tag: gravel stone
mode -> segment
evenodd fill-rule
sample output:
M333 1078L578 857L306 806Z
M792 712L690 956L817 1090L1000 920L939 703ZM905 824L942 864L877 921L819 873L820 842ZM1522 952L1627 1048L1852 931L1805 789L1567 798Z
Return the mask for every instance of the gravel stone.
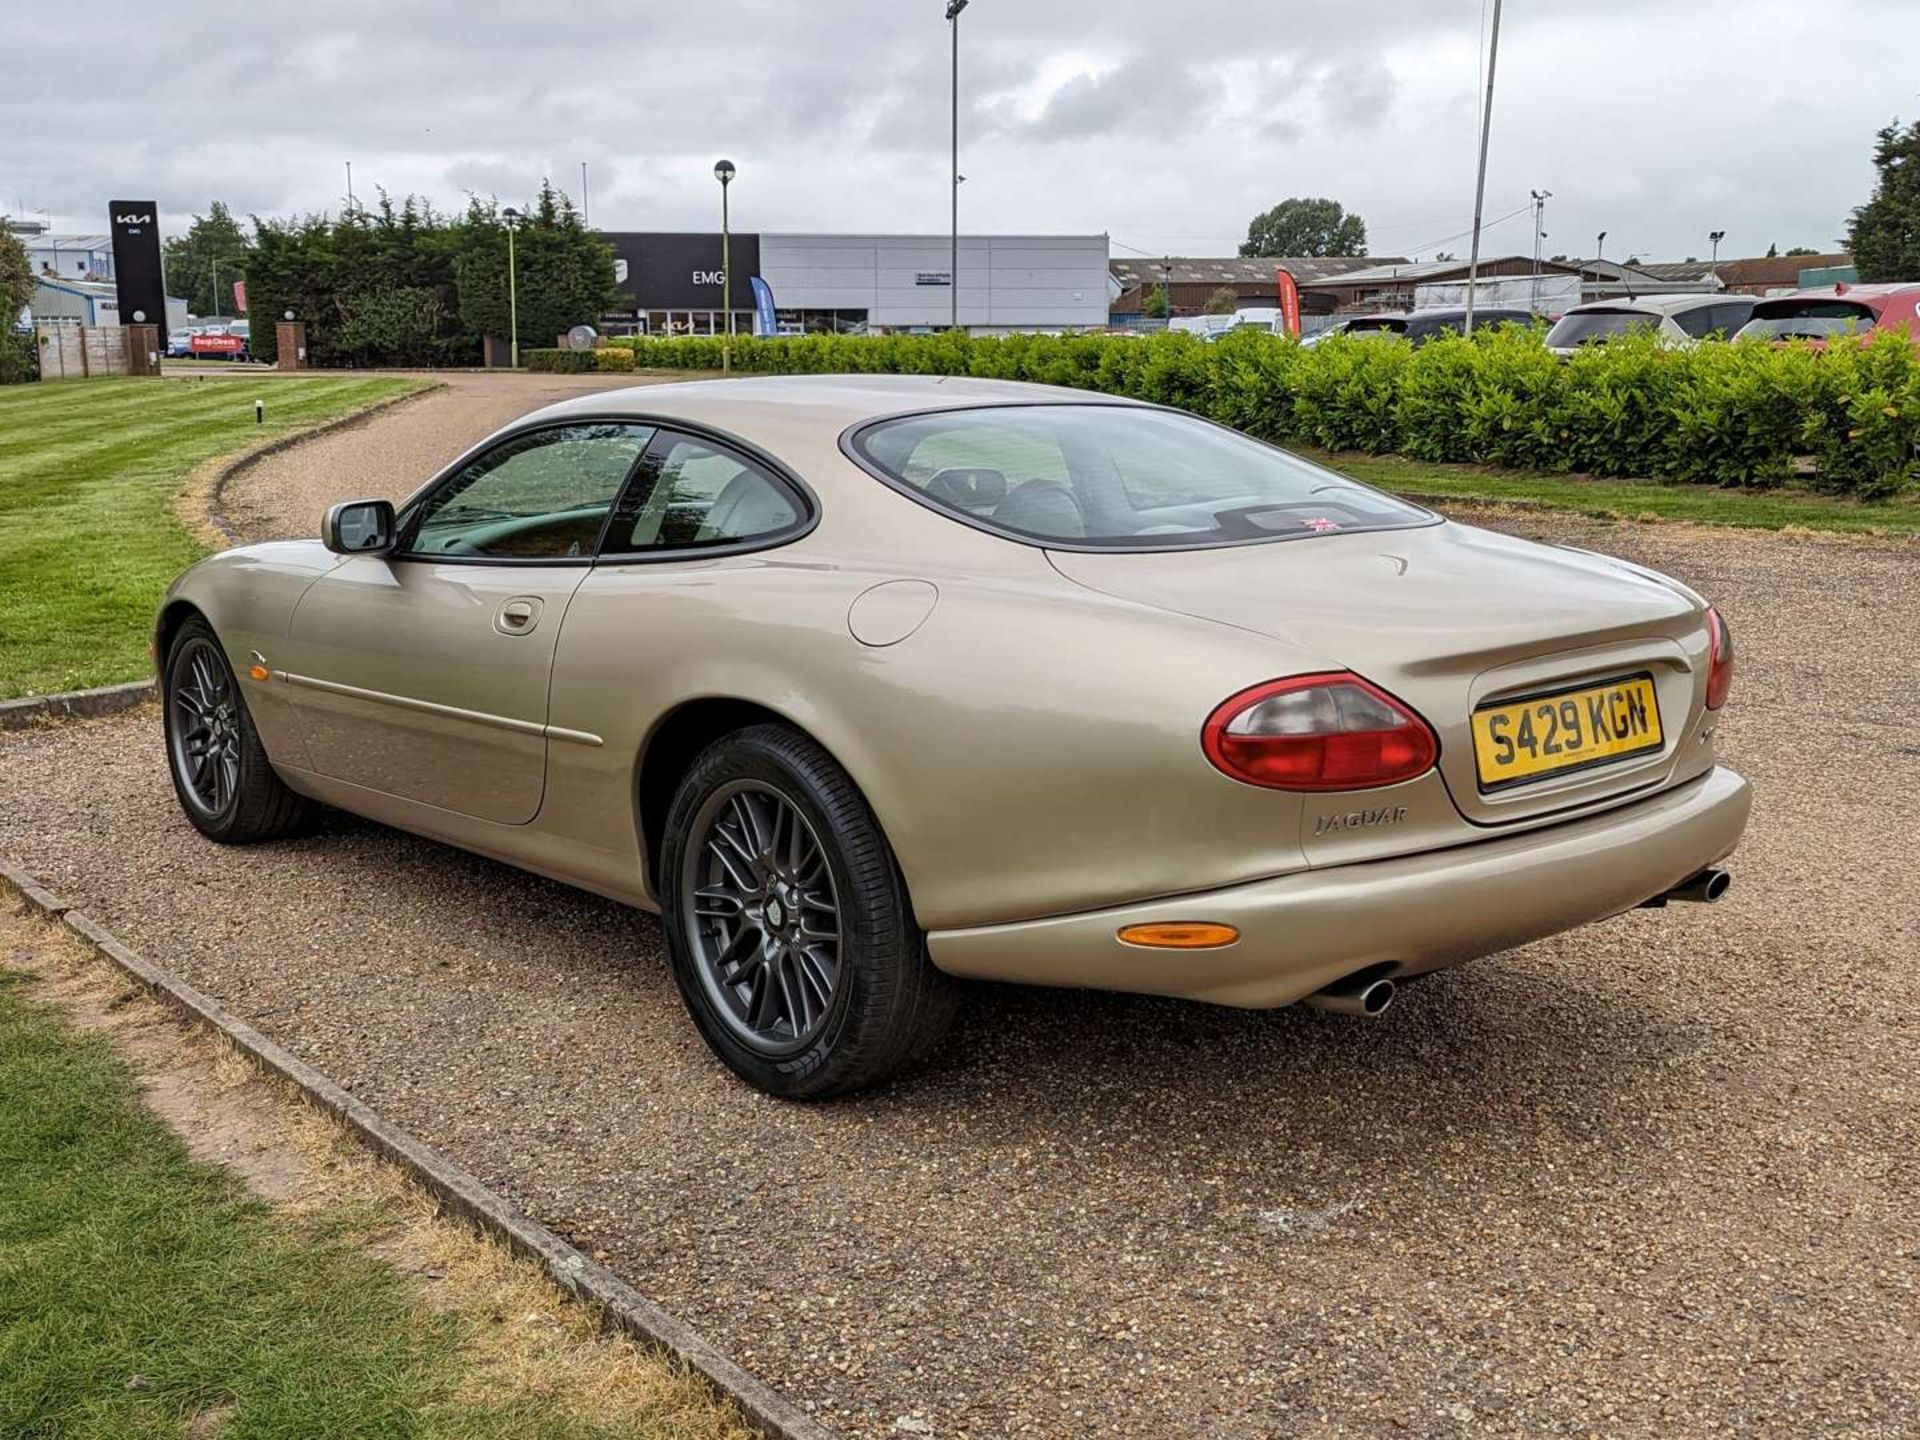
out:
M1740 649L1721 751L1756 784L1756 809L1726 901L1633 913L1422 981L1377 1023L1297 1009L1253 1014L1149 998L982 987L932 1068L886 1089L820 1107L783 1105L736 1084L707 1054L681 1010L652 918L528 874L341 815L295 843L222 851L190 830L169 794L155 709L0 736L0 847L160 963L223 1002L617 1271L844 1435L1209 1437L1910 1436L1920 1432L1920 1021L1919 743L1905 705L1920 688L1920 571L1913 548L1474 511L1479 522L1620 554L1680 575L1722 605ZM304 515L382 472L338 435L262 469ZM424 454L421 437L380 436L386 456ZM357 435L418 424L422 402Z

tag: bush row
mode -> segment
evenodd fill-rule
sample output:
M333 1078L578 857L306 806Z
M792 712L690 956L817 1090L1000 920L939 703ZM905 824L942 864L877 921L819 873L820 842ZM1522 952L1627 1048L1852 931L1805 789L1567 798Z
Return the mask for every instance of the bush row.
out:
M1652 337L1631 335L1560 360L1544 348L1539 330L1502 327L1467 337L1449 336L1415 349L1402 340L1333 338L1311 347L1256 331L1239 331L1211 344L1188 335L822 336L732 339L734 369L753 372L967 374L1093 389L1190 409L1269 440L1445 461L1747 487L1773 486L1804 470L1821 489L1869 497L1889 495L1913 483L1920 432L1920 355L1899 332L1834 342L1827 350L1746 342L1665 351ZM640 368L720 369L720 338L617 340L594 355L629 349Z
M593 349L539 348L522 351L522 360L527 370L552 373L631 372L635 367L635 355L629 347L612 346Z

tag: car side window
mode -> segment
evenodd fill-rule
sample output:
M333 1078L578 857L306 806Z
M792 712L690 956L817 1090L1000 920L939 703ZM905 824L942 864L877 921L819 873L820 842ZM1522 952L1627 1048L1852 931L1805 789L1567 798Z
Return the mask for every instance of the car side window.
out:
M654 427L629 423L587 422L542 428L511 437L470 463L426 499L409 529L406 553L424 558L532 560L556 561L591 558L612 504L654 434Z
M622 500L602 550L608 556L703 549L777 538L799 526L807 518L803 502L793 488L757 462L721 444L694 436L662 431Z
M1716 305L1699 307L1674 316L1674 321L1691 338L1702 339L1725 327L1729 308Z

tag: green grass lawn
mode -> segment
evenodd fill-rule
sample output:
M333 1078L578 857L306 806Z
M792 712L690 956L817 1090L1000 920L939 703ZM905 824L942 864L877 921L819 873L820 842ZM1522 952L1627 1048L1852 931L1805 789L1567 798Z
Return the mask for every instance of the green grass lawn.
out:
M659 1373L662 1399L628 1403L629 1390L593 1392L594 1372L569 1370L588 1394L549 1382L501 1341L528 1302L506 1289L491 1311L427 1302L420 1282L378 1257L379 1212L355 1200L284 1209L252 1196L228 1170L191 1159L176 1136L140 1102L136 1081L109 1035L75 1031L53 1005L36 999L28 976L0 968L0 1435L23 1440L155 1440L204 1435L222 1440L415 1437L455 1440L740 1440L738 1422L658 1360L636 1358ZM599 1343L583 1315L568 1360Z
M1799 528L1822 531L1903 536L1920 533L1920 494L1911 493L1888 500L1867 502L1827 496L1791 486L1773 490L1738 491L1709 486L1611 480L1467 465L1439 465L1393 456L1307 451L1313 458L1382 489L1411 495L1526 502L1595 516L1692 522L1766 529Z
M0 698L73 689L140 678L149 672L147 649L154 606L169 580L204 550L175 514L175 502L188 473L204 461L422 386L420 381L389 378L298 377L282 379L106 379L0 387ZM255 398L266 401L266 424L254 424Z

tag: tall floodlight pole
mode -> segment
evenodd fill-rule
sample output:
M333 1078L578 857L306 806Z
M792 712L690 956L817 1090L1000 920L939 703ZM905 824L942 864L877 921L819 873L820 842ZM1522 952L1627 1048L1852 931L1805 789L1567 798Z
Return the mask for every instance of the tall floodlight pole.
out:
M1717 272L1717 254L1719 245L1724 238L1725 230L1715 230L1709 233L1709 239L1712 247L1710 273L1717 285L1719 278Z
M1608 232L1604 230L1598 232L1596 243L1596 260L1600 260L1604 258L1604 243L1607 237Z
M725 338L723 342L723 373L730 373L730 344L734 326L731 297L729 186L736 173L736 168L730 160L722 159L714 166L714 175L719 180L722 191L722 265L723 309L725 313Z
M1495 78L1495 67L1502 5L1500 0L1494 0L1480 141L1465 310L1463 318L1463 333L1470 335L1472 331L1484 205L1484 194L1490 134L1491 115Z
M1542 242L1546 236L1544 229L1544 212L1546 201L1552 197L1552 192L1544 190L1534 190L1530 192L1534 211L1534 237L1532 279L1532 310L1537 314L1539 310L1539 295L1542 266Z
M958 330L958 192L961 179L958 169L958 19L970 0L948 0L945 11L951 34L951 142L950 165L951 210L949 283L951 308L950 327Z
M512 368L518 369L517 282L515 251L515 234L521 215L515 208L508 207L501 213L507 229L510 324L510 364Z
M581 212L581 221L583 228L590 224L588 205L588 165L584 159L581 163L582 187Z
M347 201L347 210L350 215L356 207L353 188L352 173L352 165L350 160L345 161Z

